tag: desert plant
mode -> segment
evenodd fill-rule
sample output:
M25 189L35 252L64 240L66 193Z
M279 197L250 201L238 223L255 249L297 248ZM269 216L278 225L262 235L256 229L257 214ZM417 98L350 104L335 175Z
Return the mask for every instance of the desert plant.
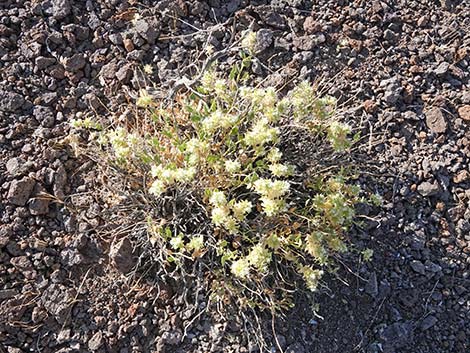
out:
M346 251L344 232L352 225L355 215L354 206L360 199L360 189L348 182L346 170L339 168L320 168L322 161L316 160L309 169L298 170L297 161L326 155L330 158L345 153L351 144L351 128L335 118L336 101L331 97L318 96L312 84L303 81L282 96L274 87L254 87L249 84L246 70L251 61L251 50L242 53L241 59L226 76L210 69L203 74L196 87L188 87L168 104L157 100L144 89L139 92L133 119L120 119L105 127L91 121L74 121L75 128L95 129L93 142L108 163L133 180L139 180L127 189L141 195L140 201L146 205L146 238L163 272L182 271L190 272L196 262L202 265L204 279L213 296L220 300L233 299L242 307L253 306L278 310L291 306L291 293L301 285L300 278L309 290L314 291L318 288L323 272L331 263L331 254ZM300 155L301 149L288 149L297 135L318 149L314 154Z

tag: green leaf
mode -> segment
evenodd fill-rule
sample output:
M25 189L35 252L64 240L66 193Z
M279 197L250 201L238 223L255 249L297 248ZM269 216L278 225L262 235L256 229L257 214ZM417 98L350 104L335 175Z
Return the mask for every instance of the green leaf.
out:
M200 98L194 93L192 93L188 96L189 100L194 101L198 100Z
M354 134L352 139L353 143L355 143L359 141L361 137L361 134L362 133L358 132Z
M217 110L217 103L216 99L212 99L211 104L209 108L209 112L211 112L211 113Z
M191 121L196 122L200 122L202 119L202 115L201 115L198 113L193 113L195 114L191 114L190 117Z
M256 166L259 168L265 168L266 166L266 164L264 160L260 160L256 161Z
M173 133L171 131L167 130L162 130L162 134L167 137L171 139L173 138Z
M220 156L216 155L210 155L208 156L207 157L207 162L210 164L214 163L220 160L221 158Z
M229 250L228 250L222 255L221 260L221 265L224 266L227 261L231 259L232 259L234 254Z
M150 140L150 142L152 146L157 148L160 147L160 143L158 139L159 138L153 137Z
M140 155L140 159L141 159L143 163L148 164L152 162L153 160L151 156L150 155L146 153L142 153L141 157Z
M229 77L232 81L233 80L237 77L239 70L237 66L235 65L233 65L229 75Z
M249 80L250 76L248 72L244 72L240 79L240 81L245 82L247 82Z
M172 236L172 232L170 228L171 227L165 227L164 230L165 234L164 235L166 239L170 239Z
M242 62L242 66L243 68L247 68L251 65L252 61L251 57L249 56L245 56L247 57L243 58Z

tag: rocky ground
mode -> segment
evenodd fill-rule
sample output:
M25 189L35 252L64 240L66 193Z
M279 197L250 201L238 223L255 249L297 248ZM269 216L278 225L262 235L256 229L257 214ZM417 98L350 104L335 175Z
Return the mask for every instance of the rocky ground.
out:
M170 287L159 292L151 283L136 276L122 276L119 272L133 266L132 243L113 244L98 231L105 209L92 196L97 177L94 165L72 157L63 140L69 132L68 121L72 118L117 110L143 82L138 73L144 63L154 65L153 80L164 87L194 70L193 63L203 59L203 48L209 43L217 49L225 48L234 29L237 34L252 24L258 32L258 59L252 68L254 78L279 87L295 78L321 79L329 94L336 95L344 107L344 114L363 134L365 143L353 153L365 168L360 180L365 189L381 194L385 206L360 210L368 219L365 226L351 230L352 249L374 249L371 262L359 262L357 254L343 258L337 275L331 277L316 298L321 308L315 317L305 301L299 300L297 308L277 324L277 338L285 353L321 352L468 352L470 348L470 96L469 86L470 38L470 3L450 0L395 1L211 0L132 1L120 0L2 0L0 10L0 352L251 352L257 349L240 334L244 324L231 317L212 319L185 309L184 298Z

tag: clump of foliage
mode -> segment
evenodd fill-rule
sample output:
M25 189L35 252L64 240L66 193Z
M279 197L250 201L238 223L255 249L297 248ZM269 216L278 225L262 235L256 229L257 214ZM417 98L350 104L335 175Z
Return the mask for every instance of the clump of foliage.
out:
M354 206L360 199L360 188L348 183L344 170L334 173L317 170L298 171L295 158L310 158L306 156L287 154L284 147L292 132L299 131L313 141L328 154L344 153L350 145L351 128L335 119L335 98L317 96L314 88L309 82L300 82L281 98L275 88L249 86L245 71L250 62L250 55L244 54L241 60L226 77L210 70L203 75L199 86L178 95L170 105L156 101L146 90L141 90L136 105L138 119L132 123L112 125L96 134L96 141L111 163L122 171L140 180L138 191L144 194L148 203L147 236L166 272L182 269L188 272L196 262L204 265L207 280L214 296L233 299L240 305L280 309L291 305L290 294L303 282L309 290L316 291L324 271L330 263L332 254L346 250L344 232L351 226L355 215ZM164 206L175 202L177 197L180 211ZM91 121L76 125L94 127Z

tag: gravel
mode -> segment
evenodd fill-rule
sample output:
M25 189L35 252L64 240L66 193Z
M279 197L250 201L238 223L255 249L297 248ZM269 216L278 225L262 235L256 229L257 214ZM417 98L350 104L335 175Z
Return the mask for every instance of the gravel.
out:
M470 208L470 125L469 54L465 26L470 11L463 1L362 2L281 0L271 1L168 1L135 3L120 0L27 2L7 0L0 4L0 315L0 352L72 352L76 351L121 352L167 351L182 352L246 352L255 347L247 342L243 326L257 320L200 313L207 299L182 279L162 277L158 269L143 268L141 272L131 272L141 260L131 236L120 239L119 229L104 233L104 220L111 208L91 196L100 187L95 165L68 150L62 140L68 135L70 119L118 112L144 82L137 74L145 63L153 66L155 72L147 77L163 91L181 76L193 74L208 42L218 51L228 44L233 28L237 35L251 24L257 33L257 60L252 70L254 84L275 84L279 89L300 78L321 82L322 91L337 98L344 118L362 134L365 144L355 148L354 159L360 173L355 183L383 198L383 207L366 206L364 224L353 228L347 237L353 249L375 251L370 262L360 262L355 255L342 255L337 275L325 278L325 288L315 295L319 318L312 313L310 299L298 292L297 307L274 322L285 352L391 352L468 353L469 346ZM269 349L276 351L270 315L261 315L260 322L266 334ZM236 17L236 24L222 25L229 17ZM223 58L220 62L225 69L233 58ZM141 16L133 21L133 10Z

